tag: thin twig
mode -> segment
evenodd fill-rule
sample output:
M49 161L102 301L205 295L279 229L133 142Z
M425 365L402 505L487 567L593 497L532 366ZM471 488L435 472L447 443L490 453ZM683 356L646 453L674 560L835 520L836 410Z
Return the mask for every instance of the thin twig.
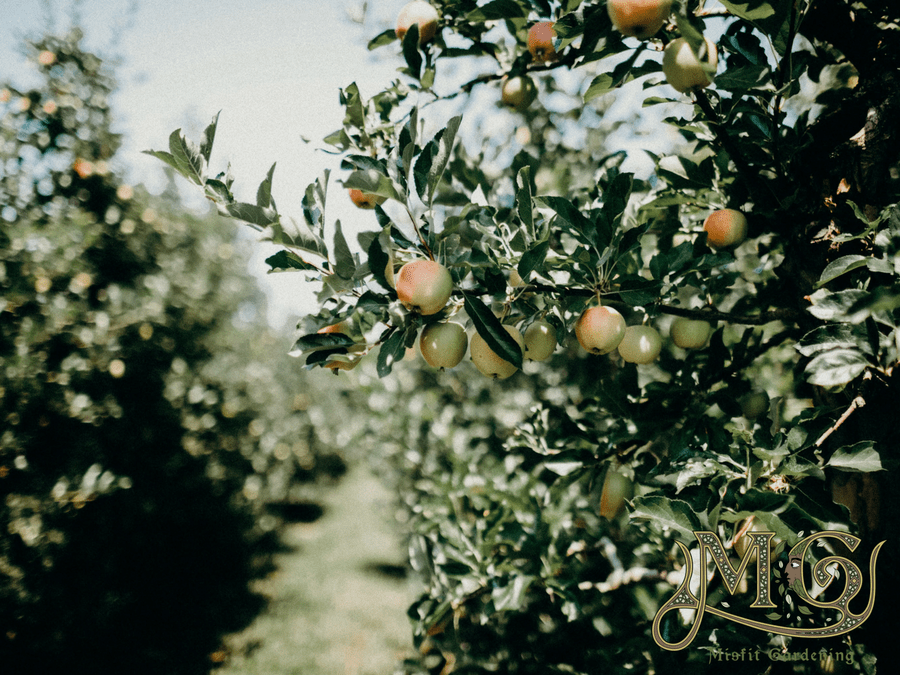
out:
M818 449L850 416L856 409L864 407L866 403L862 396L857 396L833 426L821 435L815 444Z

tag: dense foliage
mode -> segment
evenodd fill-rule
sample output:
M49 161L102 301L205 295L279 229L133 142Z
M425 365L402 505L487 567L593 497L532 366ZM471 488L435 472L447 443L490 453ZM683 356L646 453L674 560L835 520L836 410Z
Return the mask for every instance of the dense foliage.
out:
M158 197L122 182L114 169L119 138L113 131L109 97L115 85L101 59L83 50L78 32L29 44L28 55L44 82L31 90L2 89L0 169L0 496L0 670L13 674L65 672L206 673L223 635L246 624L262 606L247 584L266 572L278 521L266 504L295 500L304 483L341 472L341 462L313 431L309 410L327 411L328 396L315 402L263 321L264 299L247 272L235 226L212 215L190 213L172 189Z
M339 94L347 112L341 128L324 140L343 156L344 185L388 200L374 207L373 226L351 246L339 222L325 221L328 174L308 186L301 219L287 220L274 204L270 171L252 204L235 199L232 176L209 171L215 120L198 144L174 132L168 152L153 152L198 186L224 213L249 224L283 247L268 263L320 283L321 312L301 322L295 350L309 366L362 367L348 375L372 410L366 439L401 491L411 532L411 562L424 578L424 595L410 610L422 659L405 664L408 672L597 673L735 669L740 672L869 672L891 659L892 570L898 562L896 498L887 487L895 477L897 437L890 415L897 410L900 290L900 143L896 123L900 102L900 7L886 0L677 1L662 28L647 40L624 37L611 23L606 0L434 0L441 20L436 37L421 44L415 26L399 42L393 29L372 38L370 48L395 49L405 62L400 79L366 101L353 83ZM689 648L671 650L653 637L654 620L679 589L699 530L715 533L734 562L746 552L745 532L772 532L771 608L752 608L757 578L753 563L733 596L718 571L710 584L706 606L769 624L775 630L757 630L708 612ZM666 340L660 355L647 365L585 352L574 338L583 311L598 304L616 309L629 324L654 326L665 336L678 318L706 321L713 332L690 349ZM442 373L402 361L424 326L452 316L520 371L503 381L484 378L468 363ZM404 262L433 258L450 270L455 288L444 310L428 316L407 308L395 274ZM802 640L778 633L835 623L837 612L809 600L834 601L861 569L862 592L849 608L861 616L876 587L869 561L881 541L874 612L862 625L836 636ZM713 84L677 93L663 75L663 49L680 36L705 63ZM530 363L503 325L525 329L539 319L553 325L562 347L546 362ZM702 227L708 215L726 207L747 216L748 239L729 248ZM536 82L538 100L500 109L501 80L526 74ZM537 61L528 49L529 28L540 20L554 21L556 60ZM834 537L795 561L788 552L812 532L849 532L862 540L853 553ZM809 568L826 553L844 560L831 587L812 591ZM686 607L664 614L659 631L670 646L687 634L692 615ZM629 148L672 129L679 141L640 153ZM466 105L492 90L499 104L490 110ZM806 588L793 582L794 564L806 567ZM718 45L716 70L703 36ZM650 158L645 172L634 154Z

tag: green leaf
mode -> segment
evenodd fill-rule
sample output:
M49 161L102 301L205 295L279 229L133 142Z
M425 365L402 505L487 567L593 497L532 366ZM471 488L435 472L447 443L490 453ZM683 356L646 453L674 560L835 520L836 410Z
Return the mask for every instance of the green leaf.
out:
M291 270L318 271L316 267L306 262L298 255L290 251L282 250L264 260L271 268L270 272L275 272Z
M343 183L346 188L355 188L367 193L374 194L390 199L402 201L394 183L388 176L374 169L362 171L353 171Z
M823 271L816 286L820 287L841 276L849 272L867 265L869 258L859 255L845 255L829 263Z
M685 501L671 499L661 496L650 495L635 498L633 512L629 515L632 520L647 520L660 529L666 528L677 532L684 541L695 541L694 532L702 529L697 515Z
M263 229L276 223L279 221L279 215L274 209L268 208L263 208L253 204L237 202L226 204L220 204L218 209L221 214L237 219L250 225L257 229Z
M835 292L830 292L825 289L820 289L810 296L812 304L807 310L817 318L824 321L839 321L855 323L860 322L851 315L850 310L854 305L865 300L869 295L868 291L854 289Z
M171 153L164 151L145 150L142 154L146 154L161 160L176 170L179 174L184 175L182 171L182 165Z
M871 472L884 470L880 455L874 448L874 441L868 440L840 448L832 455L826 465L838 469L855 472Z
M769 18L775 14L775 10L767 0L749 0L746 2L736 2L733 0L719 0L732 14L752 22Z
M550 241L546 240L535 245L523 254L516 269L523 280L527 280L531 272L542 267L550 246Z
M512 0L493 0L484 6L470 12L465 16L465 21L469 23L479 23L494 20L505 19L526 18L527 16L521 4Z
M179 172L197 185L203 185L205 180L206 166L206 161L198 146L183 135L180 129L172 133L169 140L170 152L180 167Z
M345 118L345 124L349 124L363 131L365 124L365 112L358 87L355 82L350 84L347 88L341 91L340 98L341 103L345 106L346 111Z
M616 83L611 73L602 73L594 77L585 93L583 99L586 104L594 99L599 97L615 89Z
M803 336L796 346L797 351L804 356L811 357L823 352L835 349L855 349L871 355L871 349L863 326L855 326L848 324L829 324L817 328Z
M516 197L517 213L521 221L526 228L529 238L533 240L535 236L533 207L529 166L523 166L518 172L516 181L517 189Z
M422 56L419 50L419 29L417 23L412 23L404 36L402 43L402 48L403 54L409 69L409 74L417 80L421 78Z
M429 186L429 173L430 173L437 147L436 143L433 141L426 144L415 163L413 171L413 177L417 193L422 201L426 203Z
M215 137L220 110L213 118L210 124L205 129L201 137L200 147L199 150L205 161L208 163L211 153Z
M576 234L581 234L580 238L587 243L595 244L596 231L592 224L571 201L563 197L549 196L542 196L534 198L540 203L556 212L558 216L574 230Z
M523 607L529 587L537 578L529 575L520 575L515 577L511 583L503 587L493 588L492 595L495 610L499 612L506 610L519 610Z
M392 43L397 39L394 29L391 29L384 31L369 41L367 47L370 51Z
M346 348L355 344L353 339L343 333L314 333L299 337L293 347L292 354L297 355L311 351L332 350L339 348Z
M656 302L659 298L661 287L660 281L647 279L637 276L623 277L620 281L619 294L622 300L626 303L633 306L645 306Z
M437 186L441 179L450 159L456 135L462 120L462 116L455 116L448 121L447 125L440 134L439 141L437 135L434 141L438 141L438 147L428 173L428 184L429 188L428 201L429 209L433 204L433 199Z
M378 354L377 363L377 370L379 377L385 377L391 373L393 365L402 359L405 355L406 351L404 331L399 330L395 330L382 344Z
M472 320L477 332L500 358L520 368L522 367L523 358L521 348L503 326L500 321L488 307L479 298L463 291L465 310Z
M826 387L838 387L846 385L862 374L869 365L867 358L860 351L849 349L835 349L824 352L813 358L806 368L805 372L810 383L814 385Z
M274 172L276 164L273 164L267 174L266 178L261 183L257 192L257 206L264 208L273 206L271 194L272 182Z
M335 223L334 243L333 247L335 263L334 270L338 275L345 279L351 279L356 269L355 261L352 253L349 248L339 220L338 219Z
M369 268L378 283L385 288L392 288L386 277L386 268L390 261L391 240L390 235L391 226L387 225L383 229L372 241L367 249L368 261Z

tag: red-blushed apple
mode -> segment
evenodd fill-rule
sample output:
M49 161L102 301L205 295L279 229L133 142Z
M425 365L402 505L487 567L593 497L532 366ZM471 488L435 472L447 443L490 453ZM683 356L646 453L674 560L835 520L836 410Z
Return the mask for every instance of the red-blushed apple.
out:
M677 38L669 43L664 50L662 68L667 82L678 91L684 93L696 89L701 89L709 86L713 82L707 70L714 73L718 63L717 49L715 44L708 38L704 38L704 45L699 56L694 54L688 41L683 38Z
M454 322L440 322L427 325L421 332L419 342L420 351L425 361L431 366L441 370L453 368L460 363L464 356L468 345L468 338L465 330L462 325Z
M530 324L526 330L523 337L525 346L524 357L529 360L536 361L543 361L550 357L555 350L557 343L556 331L553 326L546 321L542 320L537 320Z
M509 78L504 78L501 91L501 100L503 104L518 111L526 108L535 100L537 93L537 89L532 79L527 76L519 75Z
M476 333L470 341L470 357L473 363L482 374L497 379L506 379L515 373L519 369L515 365L503 359L495 353L481 336ZM510 325L504 325L504 328L524 352L524 340L518 329Z
M527 48L531 55L534 62L541 63L556 60L558 57L554 44L556 33L553 27L554 23L551 21L543 21L535 24L529 29L527 40Z
M398 15L395 32L398 39L402 41L409 28L414 24L418 24L419 36L419 43L423 44L434 38L437 31L439 16L435 7L423 0L414 0L403 7Z
M685 317L676 317L673 321L670 328L670 335L674 343L678 346L685 349L699 349L705 346L712 332L712 325L704 320L692 319Z
M672 0L608 0L607 7L610 18L615 28L624 35L644 39L649 38L656 34L665 23L671 12Z
M737 247L746 239L748 227L747 219L744 214L737 210L731 209L722 209L715 211L706 218L703 228L707 235L707 242L713 249L728 249Z
M376 205L383 204L386 200L386 198L382 196L364 192L358 189L350 188L348 191L349 196L354 205L362 209L374 209Z
M423 315L431 315L440 311L447 303L452 293L453 285L452 278L447 268L435 261L423 259L409 262L402 266L395 278L395 287L399 300L406 308L417 312Z
M600 306L595 306L584 311L576 322L575 329L576 338L581 346L587 351L593 354L607 354L616 349L624 337L626 329L626 323L623 316L612 307Z
M657 358L662 348L662 339L658 331L650 325L635 325L626 327L625 334L617 349L624 361L637 364L648 364Z

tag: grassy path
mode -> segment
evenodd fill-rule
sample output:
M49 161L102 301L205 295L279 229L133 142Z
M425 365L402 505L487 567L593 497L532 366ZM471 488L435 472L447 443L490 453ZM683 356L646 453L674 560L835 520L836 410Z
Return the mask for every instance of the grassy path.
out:
M257 588L271 599L268 609L246 630L229 640L232 655L224 666L216 671L217 675L381 675L392 673L396 665L411 648L411 629L405 612L413 597L407 581L394 573L405 560L398 531L392 527L390 495L364 468L355 468L327 493L324 515L313 523L288 524L282 539L291 550L277 555L277 570Z

